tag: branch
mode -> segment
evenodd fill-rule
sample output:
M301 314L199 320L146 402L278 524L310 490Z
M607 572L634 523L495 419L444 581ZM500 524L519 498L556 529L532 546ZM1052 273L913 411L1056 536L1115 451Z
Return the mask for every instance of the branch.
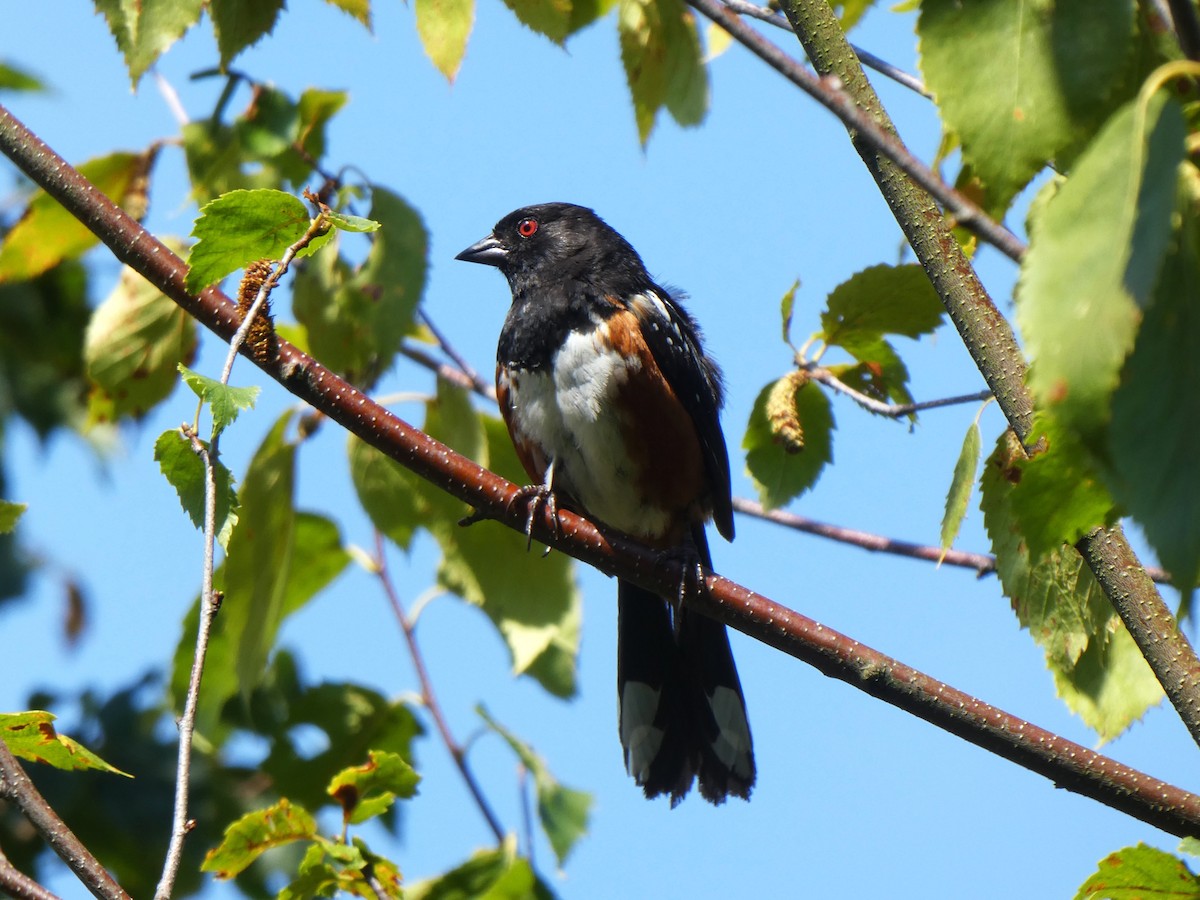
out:
M1091 798L1176 835L1200 835L1200 798L999 710L722 577L709 574L703 591L688 600L700 611L895 706L1052 780L1056 785ZM521 489L413 428L281 338L276 361L255 363L290 392L448 494L472 505L480 514L524 534L527 518L527 502L517 502ZM194 297L184 289L185 263L116 206L0 107L0 147L60 204L94 231L111 251L213 332L228 339L239 325L236 307L220 292L211 288ZM534 538L603 571L665 596L677 590L683 573L657 552L619 534L603 530L567 510L560 510L557 534L535 517Z
M803 366L813 380L824 384L834 391L844 394L872 413L891 418L899 418L925 410L974 402L981 402L991 399L993 395L990 390L966 395L960 395L927 401L898 404L882 402L863 393L847 385L825 368L814 365Z
M995 306L928 194L926 184L902 176L909 173L892 152L861 130L851 131L851 138L946 307L950 317L1023 446L1032 436L1033 401L1025 386L1026 363L1008 322ZM1194 739L1200 744L1200 660L1118 527L1089 535L1076 545ZM783 8L818 72L846 87L842 93L891 136L895 129L853 55L827 0L782 0ZM688 0L702 9L718 0Z
M104 900L130 900L129 896L79 840L40 794L3 740L0 740L0 797L14 802L46 842L89 890L93 895Z
M836 115L857 138L891 162L932 197L937 199L956 222L1015 261L1021 260L1026 246L1011 231L995 221L979 206L945 182L934 172L909 152L896 136L890 124L882 125L856 102L855 97L843 88L843 81L837 76L818 77L741 19L719 0L686 0L689 4L720 26L769 65ZM846 55L853 56L848 44L844 44ZM861 67L854 67L865 84Z
M59 900L59 898L37 882L14 867L4 853L0 849L0 892L5 896L10 896L16 900Z
M922 81L915 76L852 43L849 45L862 63L903 86L929 99L933 99L932 93L928 91ZM760 20L786 31L794 33L791 23L783 15L768 7L759 6L746 0L721 0L733 12Z
M452 735L433 688L424 659L416 638L414 621L408 616L396 592L387 568L382 535L376 530L376 556L374 560L377 574L403 633L420 684L422 701L428 710L443 743L460 773L477 806L495 837L498 843L503 843L505 836L504 830L482 791L467 762L465 751Z

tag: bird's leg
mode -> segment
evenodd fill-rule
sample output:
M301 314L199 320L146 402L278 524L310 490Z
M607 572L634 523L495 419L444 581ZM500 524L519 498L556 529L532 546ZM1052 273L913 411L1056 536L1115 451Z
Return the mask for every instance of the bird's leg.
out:
M688 597L702 595L707 589L704 565L700 554L690 541L662 552L659 560L667 565L676 564L680 565L680 578L673 598L667 598L671 606L673 627L677 638L681 627L683 606Z
M531 549L533 522L540 509L544 509L550 520L552 533L556 540L560 535L557 502L553 487L554 460L547 467L543 484L532 484L521 487L513 497L512 504L528 499L528 507L525 531L527 539L527 551ZM547 547L544 555L548 555L551 548Z

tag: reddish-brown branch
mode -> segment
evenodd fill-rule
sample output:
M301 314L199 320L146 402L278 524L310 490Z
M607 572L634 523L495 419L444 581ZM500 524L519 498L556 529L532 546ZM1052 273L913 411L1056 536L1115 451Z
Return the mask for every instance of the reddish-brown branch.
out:
M707 594L691 599L702 611L847 683L1052 780L1055 784L1094 799L1175 835L1200 835L1200 797L1160 781L988 705L718 575L706 579ZM410 426L282 339L277 364L257 364L295 395L444 491L474 506L480 515L524 532L527 505L516 502L519 488ZM214 288L192 297L183 287L185 264L0 107L0 147L37 183L99 236L112 251L219 336L229 339L238 325L236 308ZM535 538L606 572L666 595L677 590L681 573L657 553L618 534L602 531L586 520L563 509L557 535L538 522L534 529Z

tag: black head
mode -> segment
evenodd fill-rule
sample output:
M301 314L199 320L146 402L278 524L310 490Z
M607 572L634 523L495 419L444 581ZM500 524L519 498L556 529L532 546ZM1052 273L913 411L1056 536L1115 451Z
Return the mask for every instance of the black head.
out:
M529 279L543 278L593 280L598 277L648 279L641 259L626 240L591 210L577 205L565 203L548 203L524 207L509 214L499 221L490 234L457 255L456 259L495 266L503 272L514 289Z

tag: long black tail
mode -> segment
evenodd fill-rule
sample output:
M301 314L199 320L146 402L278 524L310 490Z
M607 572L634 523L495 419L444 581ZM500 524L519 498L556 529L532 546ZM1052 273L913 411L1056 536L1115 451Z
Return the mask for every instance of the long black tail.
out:
M618 669L619 728L627 769L649 798L670 793L672 806L682 800L698 776L701 795L716 805L732 794L747 800L755 781L756 770L744 698L724 624L683 608L678 628L673 627L671 604L656 595L625 581L618 581ZM703 529L698 527L694 539L703 566L712 567Z

